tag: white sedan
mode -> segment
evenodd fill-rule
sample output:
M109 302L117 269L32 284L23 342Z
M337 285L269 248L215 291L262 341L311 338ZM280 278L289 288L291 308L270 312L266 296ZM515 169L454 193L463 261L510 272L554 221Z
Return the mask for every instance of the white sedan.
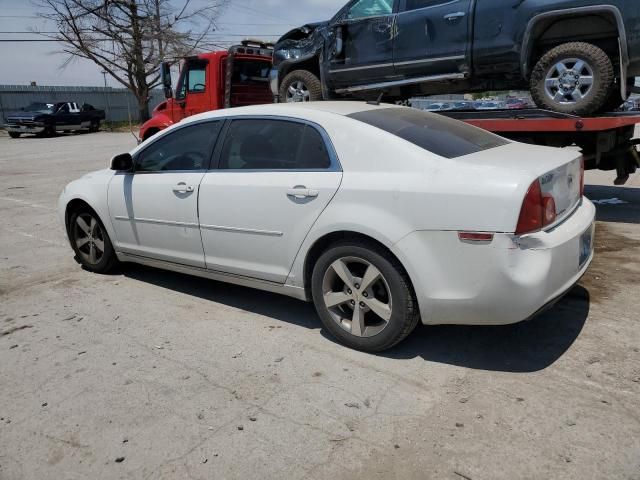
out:
M530 146L510 141L457 121L405 107L348 102L263 105L206 113L185 120L112 160L111 170L97 171L69 184L60 197L59 210L77 260L90 272L106 273L120 262L133 262L279 293L314 303L325 328L347 346L366 351L384 351L404 339L420 321L426 324L509 324L528 319L566 293L579 280L592 260L595 208L582 194L584 180L581 156L575 151Z

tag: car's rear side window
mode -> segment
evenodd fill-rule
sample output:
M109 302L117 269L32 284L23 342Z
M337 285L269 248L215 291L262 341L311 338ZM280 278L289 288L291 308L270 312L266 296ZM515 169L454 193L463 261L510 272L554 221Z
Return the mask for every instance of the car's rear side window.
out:
M420 111L416 109L400 108L382 108L350 114L349 117L381 129L399 137L437 155L447 158L454 158L506 145L508 141L498 136L456 120L451 119L444 116Z
M233 120L227 134L224 146L222 150L219 168L223 170L324 170L331 168L331 160L324 140L318 131L313 127L304 123L282 120L260 119L248 119L244 120Z

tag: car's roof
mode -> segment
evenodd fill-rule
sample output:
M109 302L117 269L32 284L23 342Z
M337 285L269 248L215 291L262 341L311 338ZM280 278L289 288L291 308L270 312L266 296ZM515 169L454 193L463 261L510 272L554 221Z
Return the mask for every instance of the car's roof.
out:
M287 115L304 117L309 114L318 113L327 113L345 116L351 115L357 113L383 108L403 108L399 106L388 104L370 104L363 101L320 101L318 102L307 102L287 103L269 104L249 106L223 110L219 110L205 113L191 117L187 121L197 121L212 118L241 115Z

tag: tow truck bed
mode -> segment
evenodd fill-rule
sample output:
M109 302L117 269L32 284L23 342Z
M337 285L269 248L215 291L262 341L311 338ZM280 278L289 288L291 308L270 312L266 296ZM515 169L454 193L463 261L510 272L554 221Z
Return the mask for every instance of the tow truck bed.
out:
M601 116L588 118L538 109L524 109L520 110L456 111L443 111L438 113L521 142L547 146L564 147L575 145L582 149L585 159L585 165L587 169L617 170L617 177L615 183L619 185L626 183L630 174L634 173L640 165L640 155L637 148L640 140L634 138L636 124L640 124L640 115L636 112L608 113Z

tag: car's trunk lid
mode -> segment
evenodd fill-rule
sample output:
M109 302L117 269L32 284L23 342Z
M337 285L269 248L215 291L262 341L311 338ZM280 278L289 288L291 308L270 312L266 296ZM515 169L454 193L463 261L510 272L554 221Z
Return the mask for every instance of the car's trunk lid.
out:
M514 182L518 183L522 199L532 182L539 180L542 193L552 195L556 204L557 224L572 213L581 198L582 156L578 150L571 148L557 148L543 147L512 142L507 145L460 157L455 160L489 168L495 168L503 171L512 170L514 174Z

